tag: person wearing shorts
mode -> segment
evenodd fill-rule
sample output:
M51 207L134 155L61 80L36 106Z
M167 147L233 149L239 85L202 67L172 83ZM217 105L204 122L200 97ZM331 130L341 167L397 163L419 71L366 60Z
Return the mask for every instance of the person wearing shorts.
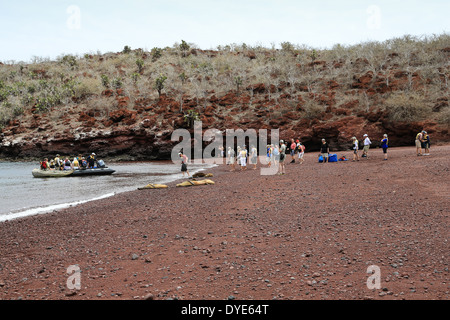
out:
M352 141L353 147L352 145L353 151L353 160L351 161L359 161L358 148L359 150L359 143L357 139L355 138L357 137L353 137L352 139L353 143Z
M329 153L329 148L328 144L325 139L322 139L322 143L320 149L321 154L323 158L323 163L326 163L328 159Z
M230 147L229 146L227 154L228 156L228 161L227 161L231 168L230 171L235 171L235 150Z
M424 131L420 132L416 135L415 143L416 147L416 152L417 156L422 156L422 148L423 136L423 132Z
M388 144L388 137L386 133L385 135L384 133L383 138L381 141L381 146L383 150L384 158L384 160L388 160L387 157L387 151L389 147Z
M295 156L296 146L297 146L294 140L295 139L291 139L290 150L291 159L291 163L295 163Z
M297 140L297 144L298 156L299 162L301 165L304 161L304 151L305 149L304 144L303 146L299 140Z
M425 131L423 131L422 146L422 147L424 150L424 156L429 156L430 154L429 147L430 149L430 138L427 132Z
M372 143L367 134L366 134L362 137L364 137L364 144L362 157L366 157L368 160L369 156L368 154L370 147L371 143Z
M279 152L279 173L280 175L284 175L285 173L285 166L286 150L286 146L283 140L280 141L281 144Z
M252 146L251 145L251 150L250 163L253 164L254 167L253 168L255 171L257 168L257 151L256 147Z
M190 176L189 172L187 168L188 157L182 153L179 153L179 155L181 159L182 163L181 164L181 171L183 175L183 177L184 177L186 173L188 177Z
M241 149L240 154L240 159L241 171L247 169L246 165L247 163L247 151L245 147L245 146Z

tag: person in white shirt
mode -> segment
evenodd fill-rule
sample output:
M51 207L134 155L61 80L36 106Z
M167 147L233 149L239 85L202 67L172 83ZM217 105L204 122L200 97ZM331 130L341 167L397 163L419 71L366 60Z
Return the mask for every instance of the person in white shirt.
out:
M365 135L364 133L364 144L362 157L366 157L367 159L369 158L368 154L369 148L370 150L371 141L366 133Z
M297 145L298 155L299 162L301 165L304 161L304 157L305 147L298 139L297 141Z
M359 150L359 143L355 136L354 138L353 136L352 140L353 156L353 160L351 161L359 161L358 148Z
M231 167L230 171L235 171L235 151L230 146L228 149L228 160L227 162L230 167Z
M247 169L246 165L247 163L247 150L245 146L240 150L240 157L241 171Z

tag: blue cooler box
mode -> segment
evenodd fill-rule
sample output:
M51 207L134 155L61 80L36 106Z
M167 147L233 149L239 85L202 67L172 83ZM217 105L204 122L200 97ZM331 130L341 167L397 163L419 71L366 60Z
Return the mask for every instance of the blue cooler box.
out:
M338 159L337 154L330 154L329 157L328 161L331 162L338 162Z

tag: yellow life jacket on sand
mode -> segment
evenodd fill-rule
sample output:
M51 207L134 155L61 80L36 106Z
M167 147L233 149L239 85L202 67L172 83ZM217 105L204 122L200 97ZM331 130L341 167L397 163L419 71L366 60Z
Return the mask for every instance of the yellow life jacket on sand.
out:
M149 189L164 189L169 187L167 185L157 184L148 184L148 185L142 188L138 188L138 190Z
M187 187L191 186L206 185L211 185L215 184L214 181L207 179L203 180L197 181L196 180L188 181L186 181L182 183L175 185L178 187Z

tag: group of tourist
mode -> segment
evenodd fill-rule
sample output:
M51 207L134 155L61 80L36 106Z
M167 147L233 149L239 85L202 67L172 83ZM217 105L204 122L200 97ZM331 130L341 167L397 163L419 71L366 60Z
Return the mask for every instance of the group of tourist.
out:
M230 165L231 169L230 171L236 171L236 162L240 167L240 171L247 170L247 163L253 165L253 169L256 170L257 160L258 156L256 147L252 145L250 148L250 152L248 151L245 145L241 147L239 145L237 148L237 152L235 152L233 148L229 147L227 151L227 165ZM224 153L220 154L224 157L225 155Z
M267 163L269 167L274 166L279 166L279 174L285 174L285 168L286 154L288 149L290 150L291 159L291 163L296 163L295 153L298 157L299 163L303 163L304 159L303 158L305 148L299 140L295 141L291 138L291 142L288 147L282 139L279 145L275 144L267 145L266 149ZM247 170L247 164L251 165L253 170L257 170L258 152L255 146L250 146L250 152L245 145L241 147L237 146L237 153L232 147L228 147L226 158L226 164L231 167L230 171L236 171L236 163L240 167L240 171ZM221 152L221 156L225 157L224 152Z
M328 144L326 140L322 138L322 143L320 148L320 152L319 156L323 157L323 163L329 162L328 161L330 151ZM363 137L364 141L363 142L363 148L361 158L369 158L369 152L372 142L369 137L368 134L364 134ZM353 157L352 161L360 161L359 150L360 143L356 137L352 137L352 145ZM382 148L384 156L384 160L387 160L387 151L389 147L389 142L388 135L384 134L382 139L380 141L380 147Z
M87 169L94 168L98 166L100 167L104 165L102 160L97 160L96 153L92 153L86 157L79 155L70 160L69 157L61 157L58 153L55 158L50 160L47 158L40 162L40 170L70 170Z
M305 146L298 140L291 139L287 145L284 140L280 140L280 145L267 145L266 153L268 166L279 166L279 174L285 174L286 155L290 155L290 163L298 163L302 164L304 161ZM240 171L247 170L247 163L253 164L253 169L256 169L258 153L255 147L251 146L250 156L245 146L237 147L237 153L229 146L226 157L227 159L227 164L231 167L230 171L236 171L236 162L240 167ZM360 156L360 143L356 137L352 137L352 145L353 157L352 161L360 161L360 158L364 158L369 159L369 152L372 142L367 134L363 134L362 151ZM429 151L430 145L430 137L425 130L416 135L417 156L430 155ZM323 163L327 163L330 155L330 150L329 145L326 139L322 139L320 147L319 157L321 157ZM387 134L384 134L379 143L380 148L383 150L384 160L388 160L389 139ZM224 157L224 153L222 148L220 156ZM423 148L426 153L421 153ZM347 160L344 156L341 160Z

